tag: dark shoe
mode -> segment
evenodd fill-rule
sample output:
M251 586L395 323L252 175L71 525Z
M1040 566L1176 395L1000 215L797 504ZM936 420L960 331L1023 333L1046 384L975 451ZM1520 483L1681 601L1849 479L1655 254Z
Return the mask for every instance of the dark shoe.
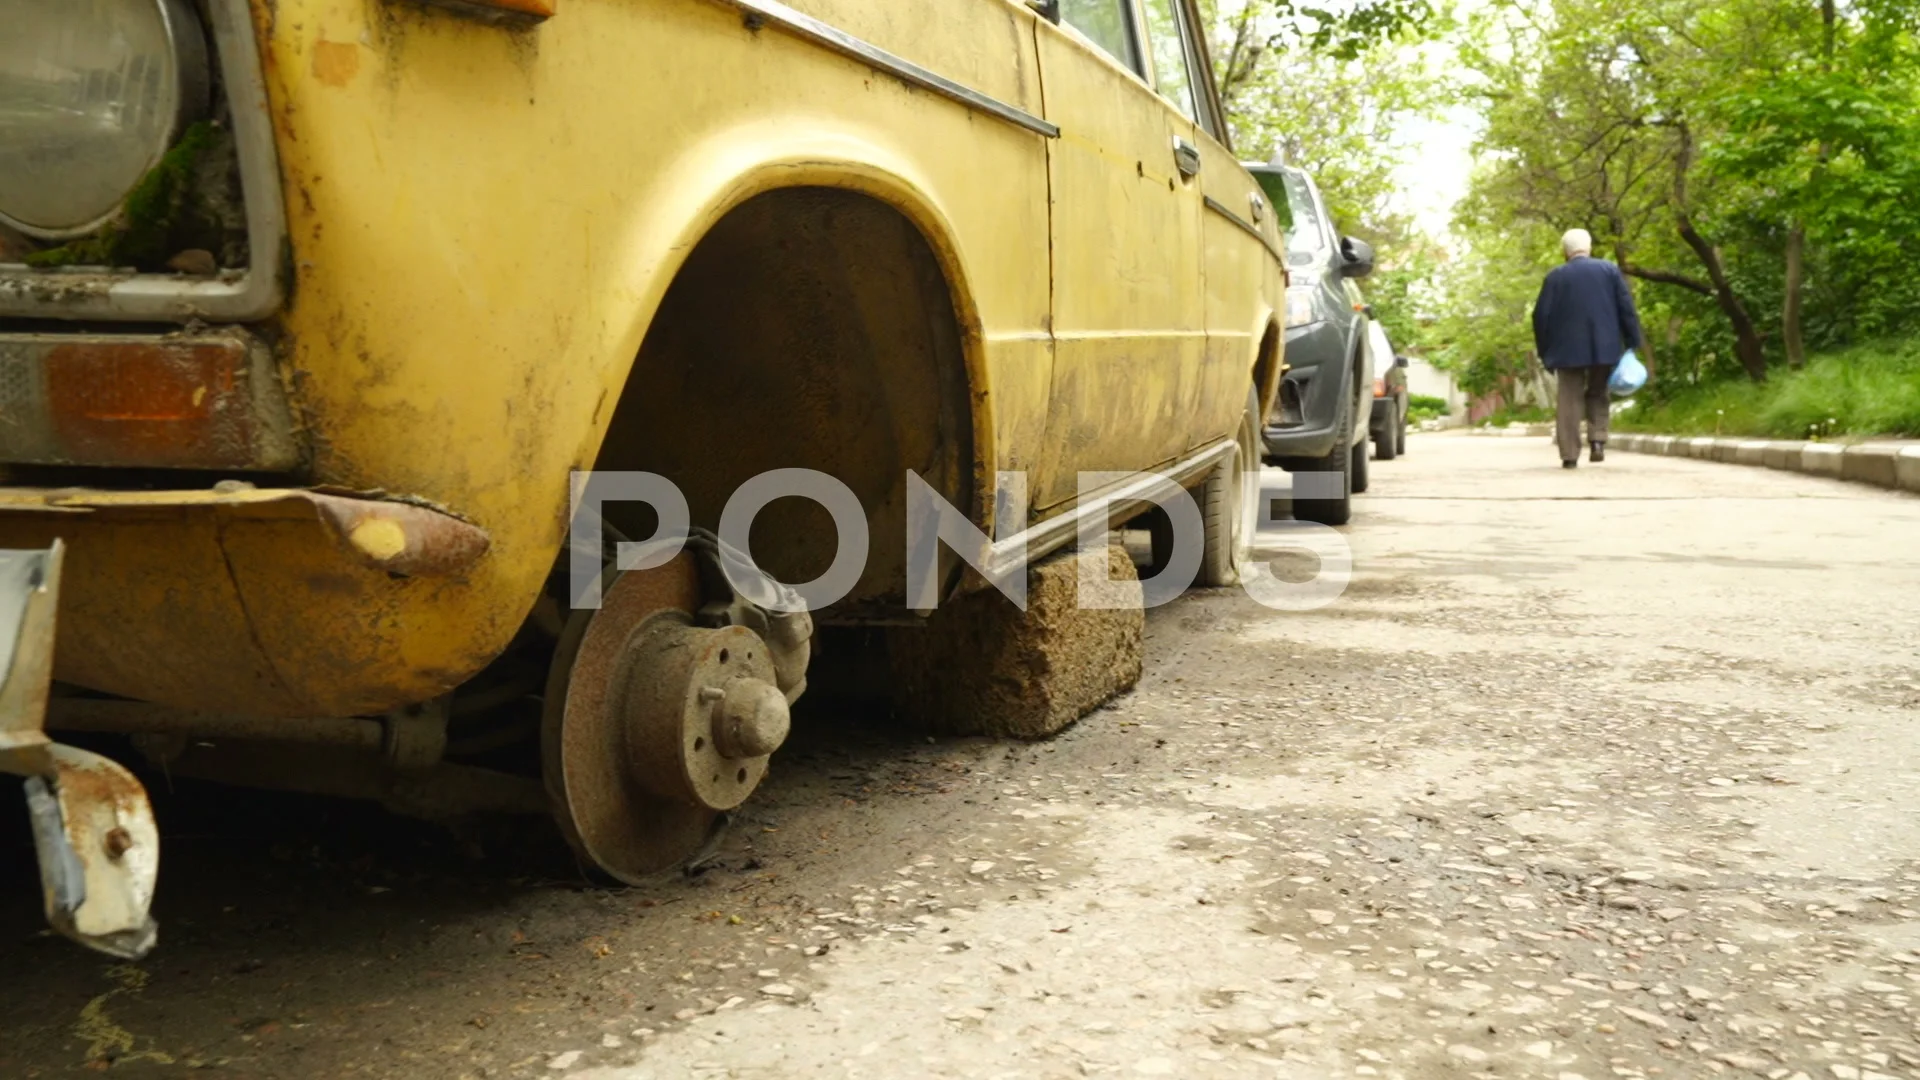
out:
M1591 443L1590 460L1593 463L1600 463L1605 461L1605 446L1604 442L1595 441Z
M1578 463L1577 460L1563 460L1562 464L1564 469L1572 469L1577 468Z

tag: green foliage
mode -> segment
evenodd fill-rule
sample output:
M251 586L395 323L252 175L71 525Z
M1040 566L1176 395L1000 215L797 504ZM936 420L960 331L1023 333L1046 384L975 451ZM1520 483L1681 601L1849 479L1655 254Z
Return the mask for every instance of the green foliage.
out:
M1395 48L1395 42L1419 31L1433 14L1424 0L1375 0L1357 5L1338 14L1286 0L1202 0L1200 7L1210 30L1210 49L1234 144L1243 158L1267 160L1278 150L1287 162L1314 175L1338 228L1373 243L1387 259L1408 240L1412 222L1394 209L1395 170L1405 155L1394 138L1410 119L1430 114L1441 102L1437 77L1416 51Z
M1767 384L1755 384L1748 380L1724 379L1693 387L1682 388L1660 397L1643 390L1631 407L1614 418L1614 426L1620 430L1649 432L1659 434L1762 434L1759 417L1763 399L1769 388Z
M1424 345L1425 331L1418 318L1434 290L1437 260L1417 241L1411 249L1402 249L1400 265L1377 270L1365 280L1365 293L1374 310L1374 319L1381 323L1396 353L1403 355Z
M1915 0L1868 0L1823 6L1820 0L1555 0L1537 5L1495 0L1476 7L1457 35L1458 53L1475 75L1468 93L1485 118L1478 172L1455 220L1465 247L1449 313L1456 369L1473 369L1477 385L1491 385L1517 365L1510 355L1531 294L1525 283L1489 267L1495 261L1553 262L1558 232L1579 225L1595 233L1597 254L1617 259L1631 273L1649 335L1655 394L1722 412L1743 407L1739 392L1703 389L1720 378L1761 377L1786 357L1791 297L1799 296L1799 334L1809 347L1853 362L1850 343L1920 333L1920 199L1920 51ZM1801 252L1798 287L1790 267L1796 244Z
M1771 392L1759 422L1769 434L1800 436L1823 430L1831 434L1920 436L1920 341L1909 340L1902 344L1869 345L1813 359L1805 371L1782 378Z
M1304 4L1294 0L1265 0L1285 40L1295 48L1303 48L1341 60L1353 60L1365 54L1381 42L1395 40L1420 29L1432 20L1434 12L1427 0L1361 0L1343 5L1340 10L1318 4Z
M1772 304L1780 291L1777 255L1784 241L1783 222L1797 222L1804 228L1811 248L1806 339L1820 349L1915 328L1920 286L1907 270L1920 255L1920 207L1910 196L1920 188L1920 66L1906 16L1895 6L1868 3L1837 17L1830 51L1814 5L1782 11L1790 41L1778 67L1742 69L1703 96L1699 109L1722 133L1701 155L1710 176L1729 194L1727 220L1742 248L1751 290Z
M1877 435L1920 436L1920 339L1873 343L1812 357L1804 371L1783 373L1763 386L1728 379L1646 395L1617 419L1623 429L1678 434L1722 434L1794 438Z
M1521 424L1544 423L1553 421L1555 415L1551 409L1535 405L1521 405L1517 406L1502 406L1482 422L1482 426L1502 427L1512 424Z
M1450 415L1451 410L1448 402L1444 399L1427 395L1411 394L1408 399L1408 420L1415 423Z
M1536 376L1540 369L1533 357L1529 310L1551 261L1547 253L1557 249L1557 236L1542 226L1480 231L1479 244L1439 276L1438 319L1422 333L1427 354L1437 366L1452 373L1460 390L1475 397L1497 394L1511 401L1519 385Z

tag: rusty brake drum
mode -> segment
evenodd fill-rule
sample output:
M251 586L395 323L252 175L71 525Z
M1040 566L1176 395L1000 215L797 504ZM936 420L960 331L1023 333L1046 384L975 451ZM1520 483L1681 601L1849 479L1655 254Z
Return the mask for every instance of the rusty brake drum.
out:
M794 596L709 534L696 532L669 562L647 569L612 571L598 610L575 611L561 640L548 679L543 726L543 769L556 820L578 854L596 868L630 884L679 863L703 844L720 814L742 804L766 774L769 757L788 735L788 704L801 693L810 647L811 621Z

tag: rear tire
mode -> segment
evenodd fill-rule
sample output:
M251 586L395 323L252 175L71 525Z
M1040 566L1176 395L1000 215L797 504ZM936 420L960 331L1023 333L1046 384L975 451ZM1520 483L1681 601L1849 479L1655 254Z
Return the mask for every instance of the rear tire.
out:
M1348 524L1351 516L1352 494L1355 489L1352 482L1353 461L1352 438L1355 419L1350 398L1342 403L1342 417L1336 425L1335 445L1326 457L1314 460L1295 472L1308 473L1337 474L1339 496L1330 498L1293 499L1292 513L1295 519L1333 526Z
M1368 442L1364 439L1351 447L1352 462L1351 467L1351 491L1356 494L1367 491L1370 479L1368 462L1370 457Z
M1238 585L1250 552L1251 538L1245 511L1248 470L1258 470L1261 450L1258 390L1251 388L1231 455L1214 468L1199 493L1204 531L1204 545L1197 583L1204 587L1229 587Z
M1397 456L1398 448L1398 442L1395 424L1390 420L1388 424L1384 426L1378 437L1374 439L1374 453L1375 459L1383 461L1391 461Z

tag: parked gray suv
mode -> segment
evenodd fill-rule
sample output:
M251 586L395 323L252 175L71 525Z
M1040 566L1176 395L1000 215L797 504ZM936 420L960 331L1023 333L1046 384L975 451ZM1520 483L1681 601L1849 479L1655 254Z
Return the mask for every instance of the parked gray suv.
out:
M1286 228L1287 264L1291 280L1287 296L1285 359L1289 367L1264 428L1265 459L1292 472L1329 474L1320 485L1300 485L1304 497L1294 498L1294 517L1331 525L1345 524L1351 517L1351 495L1366 490L1372 374L1364 360L1368 320L1364 300L1353 282L1372 272L1374 255L1368 243L1336 234L1318 189L1306 172L1288 166L1247 164L1285 221L1290 210L1291 225Z

